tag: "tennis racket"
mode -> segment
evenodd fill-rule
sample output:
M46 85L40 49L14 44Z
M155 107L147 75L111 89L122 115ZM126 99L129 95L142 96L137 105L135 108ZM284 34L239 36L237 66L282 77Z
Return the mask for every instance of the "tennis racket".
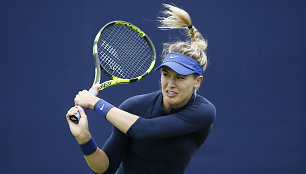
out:
M154 66L156 61L156 54L154 46L149 37L141 30L133 24L123 21L112 21L103 26L96 36L93 45L93 54L95 65L95 76L93 84L89 91L91 93L97 96L100 91L110 86L121 84L125 84L138 81L150 73ZM100 82L101 74L101 70L112 79L101 83ZM70 116L70 120L77 124L79 123L80 115L78 112L77 114Z

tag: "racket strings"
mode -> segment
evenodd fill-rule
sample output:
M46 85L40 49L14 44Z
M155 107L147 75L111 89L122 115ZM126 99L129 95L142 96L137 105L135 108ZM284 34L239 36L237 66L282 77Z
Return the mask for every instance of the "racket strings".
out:
M125 49L126 49L126 58L129 59L133 57L135 57L135 59L125 61L126 67L128 67L130 71L129 72L130 76L135 77L139 76L142 74L137 74L137 72L144 72L146 71L148 67L144 66L143 67L143 63L141 64L139 63L144 62L146 62L138 58L142 56L143 55L148 55L144 52L149 50L145 48L147 45L143 39L136 33L134 32L130 32L130 29L126 28L124 28L128 30L123 30L126 32L120 32L120 33L119 37L123 39L128 36L129 36L130 42L125 42L123 41L125 44L121 46ZM123 68L119 68L121 69L118 69L119 72L122 76L124 73L128 73ZM132 61L134 60L136 60L139 59L139 61ZM129 44L129 43L133 43L134 44Z
M150 46L147 43L141 36L129 28L123 26L117 25L113 25L103 30L101 34L100 38L98 42L98 53L101 64L102 67L110 74L117 77L130 79L135 78L141 76L146 73L151 64L152 60L154 59L152 55Z

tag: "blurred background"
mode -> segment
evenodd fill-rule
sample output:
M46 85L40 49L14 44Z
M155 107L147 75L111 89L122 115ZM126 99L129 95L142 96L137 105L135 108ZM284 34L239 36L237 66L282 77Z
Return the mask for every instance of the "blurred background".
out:
M194 25L208 41L209 45L207 51L209 62L199 94L204 96L217 107L217 117L210 135L205 143L194 156L185 174L242 174L246 173L251 174L306 174L306 114L305 110L306 88L305 68L306 62L306 1L298 0L213 0L142 1L138 0L123 1L81 0L67 1L11 0L0 2L0 71L1 79L0 94L1 98L0 131L0 174L35 173L53 174L58 173L91 173L74 138L70 131L64 115L73 104L73 100L78 91L90 88L94 77L92 50L93 41L96 34L103 25L112 20L123 20L131 22L143 30L149 35L156 47L159 65L163 42L186 39L181 31L162 31L158 29L156 19L163 8L162 3L173 3L189 12ZM132 96L159 90L159 72L153 72L141 81L128 85L117 85L104 90L98 95L116 106L126 99ZM88 111L90 130L101 148L111 132L111 125L92 111Z

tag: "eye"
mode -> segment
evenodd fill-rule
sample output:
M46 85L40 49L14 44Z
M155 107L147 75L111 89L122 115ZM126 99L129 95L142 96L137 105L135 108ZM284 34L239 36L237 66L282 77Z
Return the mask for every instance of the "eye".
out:
M167 77L168 75L168 73L164 72L162 72L162 75Z
M182 76L177 76L177 79L182 79L182 80L186 78Z

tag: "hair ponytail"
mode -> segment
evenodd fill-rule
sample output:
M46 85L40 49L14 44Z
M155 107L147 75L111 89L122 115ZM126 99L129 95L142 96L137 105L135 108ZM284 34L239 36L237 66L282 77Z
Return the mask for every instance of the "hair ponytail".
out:
M173 5L163 4L167 9L162 11L163 17L159 17L158 20L161 25L158 27L163 30L176 29L186 29L186 34L190 37L190 41L184 41L186 42L181 41L172 43L164 43L163 58L167 53L172 52L176 52L187 55L197 61L202 67L205 72L207 64L207 57L205 51L207 47L207 41L203 38L201 33L192 25L191 19L188 13L184 10Z

